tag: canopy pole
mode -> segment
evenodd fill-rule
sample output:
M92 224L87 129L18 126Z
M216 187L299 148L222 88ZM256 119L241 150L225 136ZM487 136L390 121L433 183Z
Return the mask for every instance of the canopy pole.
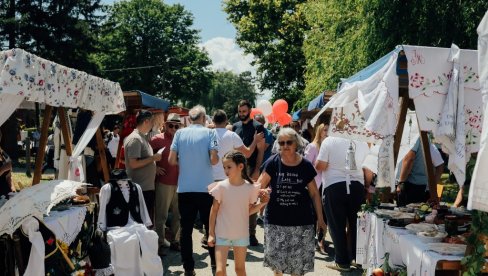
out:
M397 128L395 132L394 139L394 143L393 147L394 151L394 164L397 164L398 157L399 151L401 144L406 117L406 116L408 109L409 102L411 101L408 96L408 92L407 90L407 95L401 95L400 98L401 105L400 108L400 112L399 117L397 123Z
M45 149L47 145L48 132L52 114L53 107L46 104L45 106L43 122L42 123L41 134L40 138L39 145L36 157L34 175L32 185L35 185L39 183L41 179L41 172L44 159L45 155Z
M426 167L426 171L428 178L428 184L430 195L430 199L434 201L438 201L437 190L437 183L435 183L435 177L434 170L432 162L432 158L430 150L430 144L428 138L428 132L424 131L420 131L420 140L422 147L424 162Z
M96 136L97 146L100 158L101 165L105 183L109 182L109 170L107 164L107 160L106 155L105 146L101 132L100 127L96 132Z
M72 141L70 136L70 132L68 130L69 125L67 120L66 111L64 107L58 107L58 111L57 112L60 120L60 124L64 142L65 146L65 150L68 157L72 156Z

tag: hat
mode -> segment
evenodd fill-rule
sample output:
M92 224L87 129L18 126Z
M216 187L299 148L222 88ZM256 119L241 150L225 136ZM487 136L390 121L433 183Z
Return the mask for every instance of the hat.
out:
M123 169L115 169L113 170L112 171L110 177L111 180L117 180L128 179L128 177L126 171Z
M170 122L179 123L181 124L180 115L176 113L169 113L168 117L167 118L166 122Z

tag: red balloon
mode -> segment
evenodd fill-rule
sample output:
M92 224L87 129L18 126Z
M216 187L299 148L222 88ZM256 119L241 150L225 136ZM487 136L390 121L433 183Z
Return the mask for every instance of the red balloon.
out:
M282 114L280 117L279 116L277 120L280 125L283 126L290 124L292 121L292 116L290 114L284 113L286 114Z
M272 109L274 114L278 116L279 116L286 113L288 110L288 104L285 100L281 99L277 99L273 104Z
M255 115L259 114L263 114L263 113L260 109L256 108L252 108L250 114L250 118L253 119Z
M269 114L267 117L266 115L267 122L271 124L276 122L276 119L274 114L273 113Z

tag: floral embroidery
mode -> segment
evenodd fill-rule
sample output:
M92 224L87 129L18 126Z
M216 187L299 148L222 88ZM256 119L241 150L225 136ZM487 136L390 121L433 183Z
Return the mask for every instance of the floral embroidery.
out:
M55 239L52 237L51 237L45 242L50 246L54 243Z
M463 72L465 79L464 78L464 83L473 82L477 83L479 81L479 77L477 73L474 71L473 67L464 66L463 68Z
M422 95L429 97L435 94L447 95L443 86L448 85L452 77L452 70L447 73L445 73L434 78L431 79L421 75L418 73L413 73L410 77L410 87L418 89L423 92ZM443 88L441 89L436 89L432 90L427 88Z
M2 85L0 91L3 93L25 96L26 100L41 102L54 106L63 106L71 108L81 108L89 110L102 112L108 114L115 114L125 110L125 104L122 91L119 84L104 79L89 75L87 73L66 67L44 59L20 49L14 49L0 52L0 60L0 77Z
M338 136L342 137L349 136L362 136L367 138L371 138L375 140L380 140L384 137L378 133L367 130L364 126L365 122L364 118L361 114L359 110L359 105L356 99L353 109L348 108L344 108L345 112L341 112L341 108L335 108L332 114L331 125L331 133L341 134L339 135L331 135L334 136ZM337 124L341 119L345 126L342 129L337 127L336 123ZM358 140L364 140L363 138ZM352 139L354 138L350 137Z
M466 140L467 152L472 152L477 151L478 144L479 146L482 129L482 122L483 116L479 110L474 111L466 107L465 112L466 121L465 122L467 131L466 134ZM475 147L472 149L468 147Z

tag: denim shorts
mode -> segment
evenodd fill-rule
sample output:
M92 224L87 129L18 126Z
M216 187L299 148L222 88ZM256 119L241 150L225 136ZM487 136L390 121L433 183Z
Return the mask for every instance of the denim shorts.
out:
M245 247L249 246L249 238L233 239L228 239L216 237L216 245L219 246L230 246Z

